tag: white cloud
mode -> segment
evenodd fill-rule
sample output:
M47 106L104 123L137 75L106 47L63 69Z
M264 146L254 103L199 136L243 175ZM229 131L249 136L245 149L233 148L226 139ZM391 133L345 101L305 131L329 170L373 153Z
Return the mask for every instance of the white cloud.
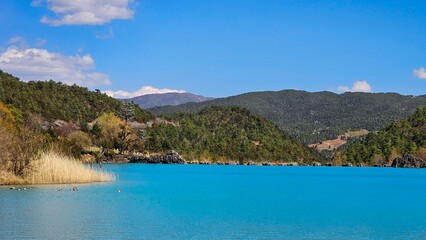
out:
M107 94L107 95L115 98L119 98L123 99L127 98L131 98L144 95L153 94L173 93L182 93L186 92L182 90L168 89L166 88L160 89L150 86L145 86L134 92L129 92L120 90L118 91L114 91L108 90L103 92Z
M56 14L56 18L52 18L45 16L41 17L41 22L47 24L54 26L69 25L102 25L116 19L133 19L134 12L130 6L133 0L59 0L34 0L32 4L34 6L38 6L42 5L42 2L46 2L48 8Z
M415 76L420 79L426 79L426 69L423 67L419 67L421 68L415 69L413 71L414 76Z
M20 77L23 81L36 80L47 80L51 79L69 84L75 83L79 85L88 86L108 85L111 83L107 75L94 71L95 66L93 58L89 55L79 56L67 56L57 53L52 53L47 50L38 48L19 48L15 46L11 46L3 52L0 52L0 69Z
M339 86L338 88L337 86L337 91L342 92L350 92L351 90L349 87L345 86Z
M353 87L343 86L339 86L337 89L337 91L342 92L371 92L372 90L371 85L367 83L368 82L364 80L362 81L355 81L352 86Z

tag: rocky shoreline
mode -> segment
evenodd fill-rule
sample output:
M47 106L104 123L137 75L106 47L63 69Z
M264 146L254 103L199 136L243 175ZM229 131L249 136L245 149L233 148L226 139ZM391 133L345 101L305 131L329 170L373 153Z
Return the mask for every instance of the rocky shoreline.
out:
M420 158L418 158L410 154L406 154L408 155L405 155L401 158L395 158L391 166L395 168L426 168L426 161Z
M203 165L229 165L233 166L237 165L254 166L299 166L330 167L334 166L331 162L326 163L314 162L307 164L301 164L297 162L289 162L285 163L281 162L257 162L251 161L242 163L235 161L212 162L204 160L196 160L188 161L177 152L172 150L162 154L160 153L153 154L147 155L125 156L117 156L113 159L106 163L133 163L156 164L180 164ZM382 167L405 168L426 168L426 161L420 158L418 158L412 155L406 155L401 158L395 158L391 165L375 165L369 166L361 163L355 164L349 163L345 163L338 166L345 167Z

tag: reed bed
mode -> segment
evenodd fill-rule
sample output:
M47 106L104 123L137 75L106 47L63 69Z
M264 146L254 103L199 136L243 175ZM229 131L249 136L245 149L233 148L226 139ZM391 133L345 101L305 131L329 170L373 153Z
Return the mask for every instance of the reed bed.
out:
M11 172L4 170L0 170L0 185L18 185L25 184L25 181L21 178L17 176Z
M41 154L39 158L33 161L28 169L28 173L25 174L24 179L27 184L69 184L82 183L115 181L116 177L114 174L97 169L91 169L75 159L50 151Z

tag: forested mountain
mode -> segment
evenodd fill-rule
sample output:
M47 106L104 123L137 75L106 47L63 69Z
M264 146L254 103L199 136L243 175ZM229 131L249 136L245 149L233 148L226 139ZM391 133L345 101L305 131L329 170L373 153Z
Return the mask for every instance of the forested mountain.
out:
M273 122L296 138L305 143L313 143L320 142L327 139L332 139L339 135L343 134L348 130L366 129L370 131L376 131L393 121L399 119L406 117L413 113L418 106L422 105L426 105L426 95L418 96L405 96L395 93L351 93L337 94L329 92L318 92L312 93L303 91L289 90L282 91L254 92L231 97L223 98L200 103L190 103L177 106L169 106L150 109L151 112L157 114L169 114L179 112L197 112L208 106L237 106L246 108L253 113L258 114Z
M169 150L176 150L188 160L211 162L227 162L232 161L241 163L254 162L295 162L306 164L322 159L317 153L298 142L274 124L265 119L239 107L209 107L197 113L180 113L154 119L151 113L143 111L136 105L114 99L98 91L92 92L85 88L76 85L70 86L52 81L23 82L9 74L0 71L0 138L6 142L2 146L18 146L14 148L6 147L12 156L17 155L23 149L28 149L28 156L51 147L61 153L78 157L83 153L91 155L91 159L108 160L127 157L165 153ZM19 176L29 164L27 156L20 161L15 161L18 170L5 169ZM2 162L12 161L7 156ZM46 122L50 123L45 127L41 127ZM5 168L5 164L0 164L0 168Z
M75 85L71 86L52 81L39 81L23 82L11 75L0 70L0 100L6 104L18 109L25 114L34 113L49 119L59 119L67 121L82 122L86 122L91 121L104 112L111 112L119 114L123 104L120 101L103 94L98 90L94 92L90 91L86 88ZM132 106L135 115L135 119L139 121L146 121L152 118L152 114L139 108L136 104Z
M193 102L201 102L213 99L213 98L206 97L189 93L166 93L162 94L151 94L135 97L127 100L134 102L144 109L162 106L167 106L169 105L174 106L186 103Z
M187 159L198 159L211 162L222 161L235 161L241 163L245 163L249 161L260 162L287 162L310 163L315 160L319 161L322 159L312 150L308 149L300 143L295 141L292 137L275 125L263 118L252 114L247 110L236 107L208 107L197 113L179 113L165 117L169 122L162 123L157 126L147 130L146 139L146 143L149 150L155 152L159 152L173 149L184 155Z
M334 161L338 164L348 162L355 164L356 163L362 163L370 165L379 165L390 164L394 158L402 156L406 154L413 154L418 157L426 160L426 106L422 106L417 109L413 115L406 119L398 120L392 123L383 129L376 133L370 133L363 139L349 145L345 151L336 154Z

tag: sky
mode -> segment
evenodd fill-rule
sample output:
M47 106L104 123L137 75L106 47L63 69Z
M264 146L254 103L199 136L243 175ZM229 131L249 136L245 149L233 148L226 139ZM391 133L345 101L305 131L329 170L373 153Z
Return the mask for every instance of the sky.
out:
M189 92L211 97L224 97L247 92L292 89L309 91L358 92L396 92L407 95L426 95L426 1L400 0L340 0L242 0L238 1L220 0L58 0L1 0L0 5L0 69L16 76L25 81L51 79L65 83L85 86L92 90L99 89L109 95L122 98L153 93L176 92Z

